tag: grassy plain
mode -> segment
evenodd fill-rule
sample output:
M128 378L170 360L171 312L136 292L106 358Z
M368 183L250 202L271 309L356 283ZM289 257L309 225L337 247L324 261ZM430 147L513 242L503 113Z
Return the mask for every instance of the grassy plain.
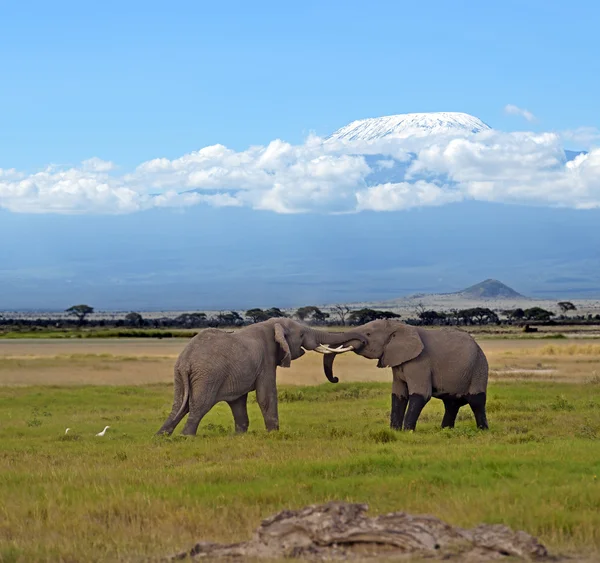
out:
M334 499L367 502L371 513L399 510L432 514L461 526L500 522L538 536L554 551L600 556L600 343L593 340L481 340L492 369L488 407L491 432L476 432L470 412L464 408L454 431L440 431L441 402L434 400L426 406L414 435L388 431L390 373L355 355L340 356L335 364L343 384L322 383L320 356L310 353L279 374L281 432L266 434L257 404L250 403L251 432L243 436L234 436L232 418L227 405L217 405L202 422L197 439L153 437L171 407L172 363L187 341L180 339L159 340L86 340L17 340L0 343L0 561L74 561L141 560L191 547L198 540L233 541L248 538L260 519L276 511ZM93 436L107 424L111 426L103 438Z

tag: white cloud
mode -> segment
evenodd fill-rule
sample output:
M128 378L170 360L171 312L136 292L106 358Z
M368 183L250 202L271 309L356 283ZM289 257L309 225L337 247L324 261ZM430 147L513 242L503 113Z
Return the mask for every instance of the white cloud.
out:
M86 171L93 172L107 172L115 169L115 164L109 161L105 161L96 157L94 157L83 161L81 168Z
M507 104L504 109L505 113L512 115L517 115L522 117L528 121L532 122L536 120L535 116L529 111L512 104Z
M413 183L403 182L382 184L357 192L358 210L388 211L401 210L417 207L441 205L462 200L464 196L458 191L446 187L420 180Z
M385 139L358 143L325 141L312 135L302 145L293 145L277 139L266 146L253 146L244 151L234 151L222 145L213 145L171 160L163 158L146 161L128 174L118 175L112 163L94 158L68 170L50 166L44 171L28 174L12 169L0 169L0 206L15 212L56 213L130 213L154 207L184 207L198 205L249 207L278 213L384 211L445 204L467 199L577 208L600 207L600 149L593 149L568 163L562 145L565 133L508 133L490 130L475 134L434 135L417 139Z
M563 139L581 146L588 147L600 141L600 129L593 127L580 127L575 129L563 131L560 134Z

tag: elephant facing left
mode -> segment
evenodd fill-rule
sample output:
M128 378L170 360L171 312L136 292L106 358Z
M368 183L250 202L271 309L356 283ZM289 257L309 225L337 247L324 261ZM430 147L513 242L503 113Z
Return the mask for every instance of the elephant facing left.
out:
M195 435L201 420L217 402L225 401L229 404L234 418L236 432L246 432L248 428L247 398L249 392L256 391L256 397L268 431L279 429L276 377L277 366L290 367L291 361L300 357L308 350L319 350L321 345L336 346L352 338L364 342L362 335L345 332L338 333L316 330L287 318L274 318L230 332L214 329L205 329L191 339L178 358L174 368L174 399L171 413L157 433L170 435L185 415L189 413L182 435ZM339 347L340 351L350 351L351 347Z

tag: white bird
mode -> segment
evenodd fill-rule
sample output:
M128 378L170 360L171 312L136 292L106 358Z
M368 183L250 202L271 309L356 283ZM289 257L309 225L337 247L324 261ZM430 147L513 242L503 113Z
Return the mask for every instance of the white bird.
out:
M69 432L70 428L66 428L65 433L65 435Z
M100 432L95 435L97 436L104 436L107 429L111 427L110 426L106 426L103 431Z

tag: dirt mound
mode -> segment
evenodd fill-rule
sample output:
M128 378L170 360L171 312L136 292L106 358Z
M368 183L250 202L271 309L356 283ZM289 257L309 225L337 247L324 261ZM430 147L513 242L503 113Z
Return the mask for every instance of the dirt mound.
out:
M401 511L374 517L366 517L367 505L333 502L323 505L312 505L300 510L285 510L263 521L250 541L234 544L198 543L190 551L174 555L172 559L198 558L219 559L251 559L300 558L314 561L352 559L402 559L410 557L422 557L475 563L500 559L510 556L534 561L549 560L546 548L533 537L523 531L515 532L503 525L481 525L469 530L454 527L434 517L428 516L414 516Z

